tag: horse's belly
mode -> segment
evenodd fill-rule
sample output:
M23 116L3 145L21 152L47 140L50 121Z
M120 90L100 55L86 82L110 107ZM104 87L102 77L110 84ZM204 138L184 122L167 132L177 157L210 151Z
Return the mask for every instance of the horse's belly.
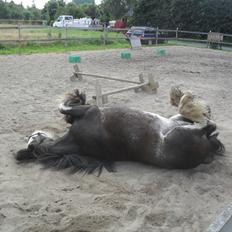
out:
M157 147L160 142L160 126L157 122L158 119L139 111L131 110L125 110L120 108L116 108L116 109L104 112L103 125L107 135L107 140L106 142L112 156L116 160L134 160L146 162L151 160L156 154Z

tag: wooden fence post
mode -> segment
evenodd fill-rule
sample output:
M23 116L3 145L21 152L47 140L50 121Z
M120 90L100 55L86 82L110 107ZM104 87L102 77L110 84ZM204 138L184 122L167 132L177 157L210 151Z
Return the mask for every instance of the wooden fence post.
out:
M21 52L21 28L19 23L18 26L18 36L19 50L19 55Z
M103 34L103 41L104 47L107 43L107 39L108 33L106 25L104 25Z
M208 33L207 38L207 48L210 48L209 35L211 33L211 29Z
M176 29L176 38L178 41L178 26Z
M65 30L65 50L67 50L67 25L66 23Z
M156 31L156 45L158 44L158 40L159 34L158 36L159 30L159 28L157 26Z

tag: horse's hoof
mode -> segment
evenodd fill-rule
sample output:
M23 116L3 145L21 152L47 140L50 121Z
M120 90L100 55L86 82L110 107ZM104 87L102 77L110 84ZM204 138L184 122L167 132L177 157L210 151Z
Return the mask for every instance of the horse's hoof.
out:
M37 130L35 131L29 136L27 144L29 149L30 146L30 149L33 149L34 145L33 147L33 144L40 144L43 139L46 138L52 138L51 134L50 134L47 132L41 130Z

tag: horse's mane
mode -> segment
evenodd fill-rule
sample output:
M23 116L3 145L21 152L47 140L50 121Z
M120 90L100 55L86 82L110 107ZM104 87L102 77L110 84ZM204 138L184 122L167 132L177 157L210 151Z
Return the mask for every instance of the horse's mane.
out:
M45 152L40 152L40 154L37 158L38 161L43 164L45 168L54 168L59 170L62 169L68 169L72 173L78 172L82 172L87 174L91 174L97 171L98 175L99 176L102 172L103 166L107 171L112 172L114 171L114 167L113 162L106 160L101 159L97 159L93 157L79 155L77 154L78 153L61 155L44 151Z

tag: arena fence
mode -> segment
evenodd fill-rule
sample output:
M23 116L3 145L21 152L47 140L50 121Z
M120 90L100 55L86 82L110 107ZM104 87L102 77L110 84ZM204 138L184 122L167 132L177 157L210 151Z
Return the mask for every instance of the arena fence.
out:
M47 43L62 42L66 47L69 42L83 42L89 41L94 43L94 41L98 41L98 43L106 44L112 41L122 40L124 41L127 39L126 34L127 29L117 29L109 28L111 29L100 27L94 28L54 28L49 26L43 25L26 25L28 24L8 25L0 24L0 44L11 44L18 45L19 47L28 43ZM232 50L232 34L219 33L211 32L205 32L189 31L181 30L177 28L175 30L165 29L159 29L157 26L156 31L156 37L146 38L147 44L158 44L162 43L175 44L181 44L193 46L198 44L202 47L212 47L214 48L220 45L219 48L227 50L227 49ZM99 33L89 33L89 35L81 35L81 31L94 31ZM210 41L212 33L215 36L212 38L221 38L218 40Z

